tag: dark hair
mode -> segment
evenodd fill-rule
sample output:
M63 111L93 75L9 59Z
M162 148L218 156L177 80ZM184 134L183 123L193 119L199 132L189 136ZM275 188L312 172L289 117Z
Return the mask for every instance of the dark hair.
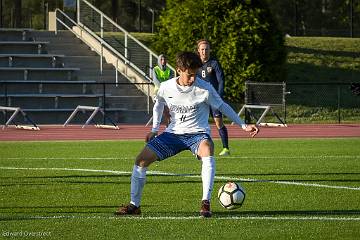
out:
M196 54L192 52L180 52L182 53L178 53L176 59L176 68L180 69L180 70L184 71L187 69L197 69L201 67L202 65L202 63L200 57Z

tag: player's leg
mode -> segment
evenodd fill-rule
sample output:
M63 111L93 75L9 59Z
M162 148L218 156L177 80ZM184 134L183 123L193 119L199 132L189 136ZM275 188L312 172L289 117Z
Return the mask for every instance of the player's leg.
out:
M142 151L137 157L135 161L131 178L131 199L130 203L138 207L140 206L141 197L146 180L146 172L149 165L158 159L157 155L147 146L145 146L145 147Z
M212 115L219 133L220 137L222 142L223 148L219 155L221 156L225 156L230 154L228 142L228 132L226 127L223 122L223 117L221 112L217 110L213 109L212 110Z
M165 105L163 112L163 118L166 125L167 127L170 123L171 117L169 110L170 109L166 106Z
M210 138L201 141L198 148L197 154L201 158L202 164L201 176L203 189L202 202L200 211L200 215L204 217L211 217L210 202L214 183L215 171L214 145Z
M137 157L135 161L131 178L131 200L129 204L120 208L115 214L118 215L129 215L140 214L140 203L143 190L146 180L146 173L148 166L152 163L157 160L163 160L172 156L188 148L183 142L179 141L176 135L174 134L164 132L149 142Z
M147 167L152 163L158 159L157 154L146 145L144 148L136 158L131 177L131 185L130 200L130 204L121 207L114 213L117 215L136 215L141 213L140 208L140 204L143 190L146 180L146 175Z
M213 142L208 140L204 140L200 143L198 151L198 155L201 159L202 163L202 168L201 173L203 185L203 193L202 200L210 200L213 187L215 172L215 159L213 155L214 148L213 146Z

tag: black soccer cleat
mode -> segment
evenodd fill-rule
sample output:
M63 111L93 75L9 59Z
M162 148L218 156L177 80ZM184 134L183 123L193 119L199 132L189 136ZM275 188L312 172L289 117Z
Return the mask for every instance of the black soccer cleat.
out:
M200 215L205 218L207 218L211 217L212 214L210 210L210 204L209 200L203 200L201 204Z
M117 215L121 215L119 216L126 215L140 215L141 213L140 205L139 207L137 207L134 205L130 203L130 204L119 207L119 209L113 214Z

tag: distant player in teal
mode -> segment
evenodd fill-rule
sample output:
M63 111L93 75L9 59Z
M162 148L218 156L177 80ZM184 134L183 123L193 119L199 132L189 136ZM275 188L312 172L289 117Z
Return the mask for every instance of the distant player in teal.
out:
M203 64L201 68L198 69L197 76L202 79L210 83L215 89L222 99L224 96L224 75L221 67L217 60L211 57L210 56L210 43L206 39L202 39L197 42L197 50ZM225 156L230 154L229 146L228 141L228 132L226 127L223 122L222 114L219 110L212 108L211 110L211 114L214 120L220 136L222 142L223 148L219 155L221 156Z
M164 54L160 54L158 58L158 65L153 68L153 80L156 90L159 89L161 83L169 79L174 77L174 73L167 65L167 60Z
M221 111L245 131L249 133L253 137L259 132L258 128L254 125L246 125L244 122L230 106L224 102L212 86L207 82L195 76L202 63L198 55L192 52L183 52L177 55L176 64L176 70L179 76L171 79L162 83L157 93L156 100L153 109L153 127L146 137L147 144L136 158L131 176L130 201L131 202L119 208L115 213L117 215L137 215L141 214L140 205L143 191L146 181L146 173L149 166L156 161L161 161L171 157L185 150L189 150L201 160L202 198L200 212L201 217L211 217L210 205L211 195L213 189L215 174L215 168L214 145L211 138L209 122L210 106ZM158 133L164 106L168 106L171 117L171 122L164 131L159 136Z

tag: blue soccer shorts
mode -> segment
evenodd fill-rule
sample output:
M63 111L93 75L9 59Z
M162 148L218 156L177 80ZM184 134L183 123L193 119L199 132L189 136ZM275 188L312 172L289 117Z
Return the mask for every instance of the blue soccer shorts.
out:
M149 142L147 144L148 147L155 152L159 159L158 160L160 161L175 155L180 152L186 150L190 150L193 154L197 155L198 148L202 140L207 140L213 142L211 138L208 134L204 133L188 134L176 134L164 132L158 136L154 138Z

